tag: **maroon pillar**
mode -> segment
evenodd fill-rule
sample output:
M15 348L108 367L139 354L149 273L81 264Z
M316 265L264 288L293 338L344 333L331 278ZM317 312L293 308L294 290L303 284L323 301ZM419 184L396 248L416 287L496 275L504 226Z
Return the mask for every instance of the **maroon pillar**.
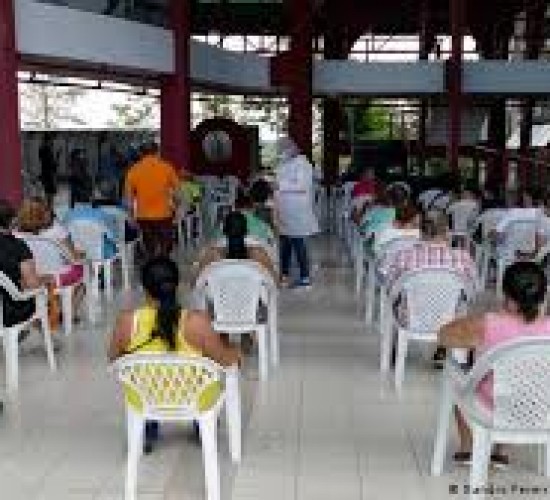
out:
M190 0L171 0L170 7L170 21L173 32L174 42L174 74L163 77L161 84L161 148L163 157L171 162L179 169L191 170L192 166L190 161L191 107L190 62L190 35L191 31L190 18Z
M458 172L461 140L462 116L462 69L463 53L464 9L462 0L450 0L450 11L451 33L452 38L451 57L448 64L449 121L448 126L449 131L448 148L447 152L450 169L454 172Z
M22 160L20 130L17 73L17 54L16 50L13 0L0 0L0 138L0 197L10 201L15 204L21 201L23 193Z
M313 121L312 100L312 37L313 33L312 26L312 14L310 0L290 0L288 4L291 24L291 54L292 66L290 78L289 101L290 112L289 117L289 133L304 154L311 156L312 148L312 125Z
M428 0L423 0L421 4L420 15L420 42L419 59L425 61L429 59L429 55L436 41L431 24L431 18ZM424 97L421 101L419 124L418 147L416 151L421 174L424 175L426 170L426 157L427 135L427 122L430 100Z

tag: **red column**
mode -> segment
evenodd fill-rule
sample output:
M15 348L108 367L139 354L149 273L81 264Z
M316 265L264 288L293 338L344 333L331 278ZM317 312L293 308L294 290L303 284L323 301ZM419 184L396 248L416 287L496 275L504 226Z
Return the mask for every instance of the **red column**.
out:
M296 142L304 154L310 156L312 149L312 126L313 120L312 103L312 37L313 33L312 26L312 16L310 0L289 0L291 29L291 57L292 63L290 83L289 102L290 111L289 120L289 134Z
M452 44L451 57L448 63L449 120L448 160L450 168L453 172L458 172L461 140L462 116L462 72L464 19L463 4L462 0L450 0L450 13Z
M172 27L174 40L174 74L163 77L161 85L161 148L163 157L171 162L180 169L193 170L190 160L191 110L190 57L190 36L191 32L190 15L190 0L171 0L170 7L170 22Z
M23 195L22 160L20 132L17 73L17 59L13 0L0 0L0 117L1 121L0 130L0 197L19 204Z

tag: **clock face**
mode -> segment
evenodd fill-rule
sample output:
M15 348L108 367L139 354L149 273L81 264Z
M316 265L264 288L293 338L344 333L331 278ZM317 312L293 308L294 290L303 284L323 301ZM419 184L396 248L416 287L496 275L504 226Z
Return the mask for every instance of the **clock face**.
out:
M207 160L212 163L222 163L232 159L233 149L232 140L230 136L226 131L212 131L207 133L202 142L202 148Z

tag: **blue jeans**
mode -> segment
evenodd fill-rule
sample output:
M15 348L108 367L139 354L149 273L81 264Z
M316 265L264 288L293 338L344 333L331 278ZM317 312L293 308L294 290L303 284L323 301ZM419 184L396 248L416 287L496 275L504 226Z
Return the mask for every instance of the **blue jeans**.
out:
M292 251L294 250L298 264L300 273L300 279L310 279L310 267L307 246L305 237L292 237L280 235L280 250L281 270L283 277L289 277L292 258Z

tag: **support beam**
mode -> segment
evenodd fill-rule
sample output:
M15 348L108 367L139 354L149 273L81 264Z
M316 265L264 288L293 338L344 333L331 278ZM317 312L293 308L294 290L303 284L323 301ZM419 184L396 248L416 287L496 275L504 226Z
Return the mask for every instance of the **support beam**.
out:
M13 0L0 0L0 115L1 119L0 132L0 149L1 153L0 166L0 197L17 205L23 197L23 182L19 111L17 73L17 59Z
M430 52L435 47L436 38L433 32L428 0L422 0L420 12L420 41L419 60L428 60ZM429 99L422 97L419 120L418 155L418 160L421 174L424 175L426 171L427 123L429 104Z
M312 96L312 65L313 61L312 50L313 27L312 18L312 6L310 0L292 0L288 3L291 26L291 68L289 96L289 134L295 141L303 153L311 157L312 147L313 112L312 107L313 103Z
M161 148L163 157L174 164L179 169L191 170L190 152L191 136L191 96L190 73L190 37L191 33L190 0L171 0L170 7L170 21L174 37L175 71L173 75L166 76L162 79L161 88Z
M526 47L524 58L528 60L537 60L540 56L541 51L544 45L544 29L546 8L545 1L539 0L537 4L533 6L532 3L525 0L526 16L526 27L525 31ZM528 162L524 159L528 157L532 142L533 112L536 101L532 98L527 98L522 103L522 113L520 129L520 152L524 160L519 163L520 178L526 183L529 166ZM539 176L539 183L542 183L542 175L540 175L543 169L540 169Z
M450 18L452 43L451 50L451 57L448 63L448 86L449 108L449 118L448 129L449 127L448 149L447 154L450 168L452 172L458 173L459 167L459 160L461 141L462 117L462 108L463 98L462 94L463 66L464 7L462 0L450 0Z
M333 184L336 180L339 174L340 144L340 132L343 122L343 113L341 102L338 98L328 97L323 100L323 161L324 179L326 184ZM340 26L329 33L325 33L324 42L324 53L325 59L347 59L349 48L346 34Z

